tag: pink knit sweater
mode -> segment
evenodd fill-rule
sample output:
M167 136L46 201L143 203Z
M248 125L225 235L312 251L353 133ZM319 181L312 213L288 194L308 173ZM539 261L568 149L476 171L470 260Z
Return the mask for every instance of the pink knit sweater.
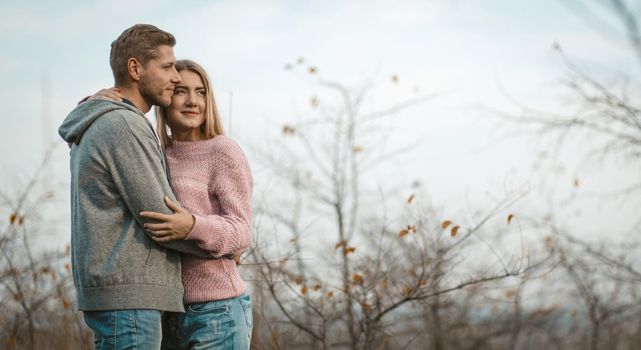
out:
M195 217L195 225L186 238L195 241L201 249L212 252L217 256L243 253L252 243L252 221L251 198L253 182L249 165L238 144L228 137L221 135L208 140L189 142L175 142L165 150L170 171L172 188L176 197L183 207L190 211ZM239 274L234 260L224 258L220 259L204 259L189 255L182 255L182 279L185 289L184 300L185 304L225 299L238 296L245 292L246 286Z

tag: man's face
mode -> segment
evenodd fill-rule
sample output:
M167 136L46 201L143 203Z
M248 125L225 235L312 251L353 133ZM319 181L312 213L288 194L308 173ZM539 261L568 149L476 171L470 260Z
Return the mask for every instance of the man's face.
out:
M170 105L172 96L176 85L181 82L181 78L175 67L176 60L171 46L164 45L157 48L158 56L150 60L144 65L144 69L139 82L140 95L151 105L157 105L162 107L166 107Z

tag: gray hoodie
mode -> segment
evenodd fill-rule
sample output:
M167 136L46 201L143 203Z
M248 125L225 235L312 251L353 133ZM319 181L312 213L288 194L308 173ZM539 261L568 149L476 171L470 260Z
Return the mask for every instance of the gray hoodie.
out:
M193 241L173 241L161 246L154 242L142 226L145 219L139 216L140 211L152 211L171 214L163 200L164 195L176 202L169 184L164 156L151 125L142 112L133 106L122 102L102 100L90 100L81 104L70 113L59 128L59 133L65 141L72 142L70 166L71 174L71 239L73 275L76 288L79 310L153 309L167 311L183 311L180 260L179 251L207 257L208 253L199 249Z

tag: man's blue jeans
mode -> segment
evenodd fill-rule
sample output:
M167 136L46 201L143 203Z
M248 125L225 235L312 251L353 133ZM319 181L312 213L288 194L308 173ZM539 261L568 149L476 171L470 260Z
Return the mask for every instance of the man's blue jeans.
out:
M245 293L238 297L215 301L185 305L185 313L175 313L165 312L163 316L163 333L162 350L186 349L197 350L205 349L228 350L249 349L253 324L251 298Z
M156 350L160 349L162 333L161 328L161 312L157 310L151 310L135 309L130 310L88 311L83 312L86 324L93 330L95 349L100 350L122 350L126 349L145 350Z

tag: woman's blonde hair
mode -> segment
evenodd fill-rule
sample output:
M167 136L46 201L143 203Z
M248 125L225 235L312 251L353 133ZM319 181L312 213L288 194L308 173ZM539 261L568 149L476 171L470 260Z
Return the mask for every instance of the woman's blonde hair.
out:
M188 70L193 72L200 76L206 91L206 100L205 119L200 128L201 132L205 139L210 139L218 135L224 135L224 130L222 124L220 115L218 111L209 78L205 70L198 64L190 60L178 60L176 63L176 70L179 72L184 70ZM167 122L167 118L165 109L156 105L155 110L157 122L157 129L162 147L165 148L171 145L172 140L169 134L169 126Z

